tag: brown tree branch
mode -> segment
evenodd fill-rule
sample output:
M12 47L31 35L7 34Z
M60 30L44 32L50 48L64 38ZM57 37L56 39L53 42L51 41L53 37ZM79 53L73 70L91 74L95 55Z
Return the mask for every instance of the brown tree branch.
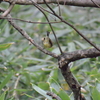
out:
M99 57L100 56L100 52L94 48L90 49L87 49L74 51L72 52L64 53L64 54L59 56L59 58L61 62L66 61L66 63L68 63L78 60L85 58L90 58Z
M59 67L61 70L61 72L64 77L65 81L66 81L73 92L74 96L74 100L87 100L85 98L81 93L81 87L71 72L69 67L71 67L67 65L70 63L70 62L84 58L89 58L87 57L91 58L95 57L100 56L100 52L94 48L92 49L80 50L68 53L64 53L63 55L60 55L58 61Z
M100 4L99 6L94 0L90 0L99 8L100 8Z
M58 4L59 1L59 4L64 5L76 6L85 7L98 7L90 0L46 0L47 3L53 3ZM30 0L17 0L16 4L25 5L32 5L32 1L31 3ZM33 0L36 2L34 3L40 4L44 4L43 0ZM99 6L100 4L100 0L94 0L94 2L96 2ZM6 2L11 3L12 0L3 0L3 2Z
M69 67L68 64L64 64L61 69L62 75L64 76L65 80L66 81L73 92L74 96L74 100L86 100L82 94L81 96L81 87L71 72Z
M47 96L48 95L52 97L52 99L61 100L61 98L54 93L52 92L47 92Z
M7 19L16 20L29 23L40 24L49 24L49 23L53 24L58 23L62 23L62 21L56 21L52 22L54 21L47 23L49 22L37 22L26 20L21 19L17 18L12 18L4 17L0 16L0 19Z
M8 9L0 16L5 17L11 12L11 11L16 3L17 0L13 0L15 1L12 1Z

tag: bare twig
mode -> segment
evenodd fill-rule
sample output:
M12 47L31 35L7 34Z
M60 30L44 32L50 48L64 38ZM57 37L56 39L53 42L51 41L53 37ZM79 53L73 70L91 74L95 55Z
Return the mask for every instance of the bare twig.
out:
M58 55L49 51L48 51L36 43L27 33L13 22L13 20L11 20L11 17L9 14L8 16L10 19L7 19L12 26L18 31L20 32L22 36L23 36L35 46L41 51L44 53L49 55L55 58L58 58ZM1 7L0 10L0 11L4 12L5 10L4 11Z
M94 0L90 0L99 8L100 8L100 4L99 6Z
M36 22L24 20L16 18L12 18L4 17L0 16L0 19L5 19L18 20L24 22L37 24L50 24L47 22ZM56 21L54 22L50 22L51 24L60 23L63 21Z
M37 2L33 2L30 0L28 0L32 2L32 4L35 3L35 5L36 5L40 8L49 13L53 15L53 13L45 9L41 6L36 3Z
M44 15L47 20L52 31L54 35L56 41L59 49L61 53L62 55L63 53L63 52L60 46L57 38L52 26L47 16L42 9L39 8L33 0L31 0L34 6L38 8Z
M95 48L99 51L100 51L100 49L88 39L80 32L71 24L66 21L58 15L57 15L53 9L49 6L45 0L43 0L49 9L53 12L56 17L57 17L63 22L71 27L84 39Z
M47 96L48 95L52 97L52 99L61 100L61 98L55 94L51 92L47 92Z
M61 15L61 10L59 2L59 0L57 0L58 4L59 14L60 17Z
M20 77L20 74L15 82L14 89L18 89L17 88L21 75ZM14 96L16 100L19 100L19 98L18 98L16 90L14 90L13 95Z
M17 1L18 0L14 0L14 2L13 0L9 7L9 8L0 16L5 17L10 13L14 6Z

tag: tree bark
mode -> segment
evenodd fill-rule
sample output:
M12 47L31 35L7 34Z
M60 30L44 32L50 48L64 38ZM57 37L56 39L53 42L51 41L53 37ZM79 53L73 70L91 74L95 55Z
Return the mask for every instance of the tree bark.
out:
M74 51L72 52L64 53L64 54L59 56L59 60L60 58L62 62L63 61L71 62L85 58L92 58L99 57L100 55L100 51L96 50L98 49L93 48L91 49L87 49Z
M85 98L81 93L81 87L77 80L75 78L70 70L69 66L67 65L69 64L64 64L61 69L61 72L65 79L65 81L66 81L73 92L74 96L74 100L87 100Z

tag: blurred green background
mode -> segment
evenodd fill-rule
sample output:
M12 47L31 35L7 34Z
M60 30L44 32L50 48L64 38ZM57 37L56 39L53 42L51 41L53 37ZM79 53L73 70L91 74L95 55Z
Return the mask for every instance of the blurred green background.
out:
M49 99L47 100L52 100L52 98L46 95L46 91L51 91L58 95L63 100L73 100L73 94L64 79L58 67L58 65L57 60L45 54L38 50L35 46L31 45L29 45L29 43L24 37L20 35L20 33L11 26L5 19L1 19L0 22L0 44L14 43L10 46L10 47L0 51L0 100L46 100L45 98ZM62 17L66 20L72 24L90 40L98 46L100 45L100 10L96 8L88 8L68 6L60 6L61 8ZM82 59L71 63L71 70L74 75L79 82L82 87L82 92L84 96L85 96L87 100L99 100L100 98L100 57L96 57L98 58L86 59ZM54 23L56 24L52 24L54 30L59 41L61 47L64 52L69 52L77 50L88 49L93 47L89 44L81 37L70 27L67 25L63 23ZM15 18L37 22L46 22L46 20L42 13L36 8L34 6L30 5L16 5L11 12L12 17ZM41 39L46 35L46 31L51 31L51 30L48 24L38 24L22 22L15 19L15 23L27 32L36 42L42 46ZM59 54L59 50L55 41L53 34L50 34L50 38L52 39L54 46L50 49L49 50L55 53ZM56 17L50 14L46 13L50 21L59 21ZM59 14L58 6L56 5L52 5L51 3L51 7ZM7 9L9 5L6 3L1 3L0 6L5 9ZM48 9L45 5L41 5L46 9ZM17 86L16 87L17 80L18 82Z

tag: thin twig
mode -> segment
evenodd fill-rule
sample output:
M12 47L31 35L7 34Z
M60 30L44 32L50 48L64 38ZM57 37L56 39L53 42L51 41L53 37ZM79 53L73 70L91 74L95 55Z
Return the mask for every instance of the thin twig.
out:
M36 5L40 8L49 13L53 15L53 13L45 9L36 3L34 1L35 5ZM31 0L29 1L33 2ZM33 4L33 3L32 2L32 4Z
M99 51L100 51L100 49L93 43L89 40L81 33L71 24L66 21L58 15L57 15L53 9L47 4L45 0L43 0L49 9L53 12L56 17L57 17L63 22L71 27L84 39L95 48Z
M59 12L59 16L61 16L61 10L59 2L59 0L57 0Z
M24 22L37 24L50 24L47 22L36 22L24 20L16 18L12 18L4 17L0 16L0 19L7 19L18 20ZM57 23L61 23L63 21L56 21L58 22L54 21L56 22L49 22L52 24Z
M21 76L19 75L16 81L15 82L14 89L17 89L18 84ZM16 90L14 90L13 95L15 98L15 99L19 100L19 98L18 98Z
M61 53L62 55L63 53L63 52L60 46L57 38L52 26L47 16L42 9L39 8L34 1L31 0L34 6L38 8L44 15L47 20L52 31L56 40L58 47Z
M91 0L98 8L100 8L100 4L99 6L96 2L93 1L95 0Z
M47 92L47 96L48 95L52 97L52 99L61 100L61 98L54 93L52 92Z
M9 8L0 16L5 17L10 13L17 1L18 0L14 0L14 2L13 0L9 7Z

